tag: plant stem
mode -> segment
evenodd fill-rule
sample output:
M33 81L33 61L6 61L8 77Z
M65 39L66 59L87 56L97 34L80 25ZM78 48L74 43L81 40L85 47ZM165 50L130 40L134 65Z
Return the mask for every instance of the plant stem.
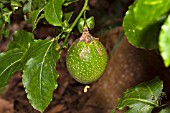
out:
M86 11L87 6L88 4L88 0L85 0L85 1L84 5L82 9L74 21L69 29L70 29L68 33L67 31L67 35L63 43L62 47L60 47L57 51L59 52L63 49L61 48L66 48L64 47L68 41L68 37L69 37L71 32L72 32L73 29L76 25L82 15L83 15L84 11ZM63 32L61 33L56 37L60 37L61 36ZM56 40L57 40L57 39L56 38Z
M71 30L72 32L72 30L77 23L80 18L86 9L88 4L88 0L85 0L84 6L83 7L79 14L75 20L72 24L70 28Z
M84 27L85 29L87 26L87 30L88 29L86 21L87 20L86 15L86 11L84 11L84 16L83 14L84 18L84 22L85 20Z
M86 11L84 11L84 19L86 23Z
M78 15L77 17L72 24L70 28L70 31L67 35L65 39L63 44L65 45L67 43L68 39L69 36L71 32L77 23L84 12L85 11L88 4L88 0L85 0L85 1L84 5L82 9Z

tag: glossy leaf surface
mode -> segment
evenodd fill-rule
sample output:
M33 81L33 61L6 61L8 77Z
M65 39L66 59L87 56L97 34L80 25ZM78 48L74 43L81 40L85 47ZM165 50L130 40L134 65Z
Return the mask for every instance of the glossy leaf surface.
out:
M156 19L159 19L170 10L169 5L170 7L170 1L168 0L138 0L136 3L136 5L134 9L134 14L135 12L134 16L137 22L137 26L135 26L139 29L142 29L154 22L158 20Z
M45 11L44 9L45 13L45 17L47 21L51 24L55 26L62 26L62 18L63 14L62 9L62 5L64 1L65 0L49 0L45 7Z
M158 41L159 33L161 29L161 27L164 22L166 18L166 14L168 9L169 11L168 7L161 9L163 7L161 6L168 3L166 2L161 2L161 4L156 4L156 2L157 0L152 1L150 0L140 0L135 2L134 3L134 4L130 6L128 11L126 12L126 16L124 17L123 24L124 30L129 42L133 45L139 48L156 49L158 48ZM155 15L155 17L150 15L153 13L153 15ZM147 17L148 17L148 19L144 18ZM158 14L155 14L156 12ZM149 18L149 22L148 20ZM154 3L155 1L155 4Z
M154 107L158 107L158 99L162 92L163 86L163 82L157 77L152 80L148 82L142 83L134 87L129 89L124 93L123 97L119 100L117 108L122 110L122 109L127 106L130 108L125 112L128 113L151 113Z
M161 54L162 57L164 61L165 66L168 67L170 64L170 16L169 16L166 21L162 27L162 29L160 33L159 40L159 47Z
M13 49L13 50L8 51L4 53L0 53L0 87L1 87L7 84L8 81L14 72L15 72L21 69L22 65L21 64L21 59L23 55L24 52L21 50L17 49Z
M85 22L86 21L82 18L80 18L78 22L77 27L80 33L84 32L83 31L84 26Z
M23 82L27 95L27 99L28 97L29 101L34 108L42 112L45 110L45 109L49 104L52 99L52 95L55 88L57 87L56 80L58 76L58 75L55 68L56 66L56 61L58 60L59 56L59 55L55 50L56 44L51 40L38 40L33 43L27 52L25 56L25 59L30 59L25 61L27 61L27 62L24 69L22 77Z
M23 66L21 63L23 57L25 53L29 47L30 43L33 42L33 38L32 34L25 31L20 30L22 31L17 31L13 36L13 41L9 43L8 47L8 51L0 54L0 86L2 86L6 84L14 72L21 70L22 70Z
M86 20L86 23L88 27L90 30L94 28L95 22L95 20L93 16L89 18Z
M13 41L8 45L8 49L12 49L16 48L21 49L26 51L29 47L31 42L33 42L33 37L32 33L27 32L23 30L19 31L16 31L14 35L13 36Z

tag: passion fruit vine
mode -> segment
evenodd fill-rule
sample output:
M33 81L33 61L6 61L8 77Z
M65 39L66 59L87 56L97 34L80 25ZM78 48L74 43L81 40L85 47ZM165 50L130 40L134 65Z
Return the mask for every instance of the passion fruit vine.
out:
M75 41L69 49L66 58L66 63L68 70L73 78L77 81L84 84L88 84L93 82L100 78L104 71L106 67L107 63L107 54L104 47L98 39L93 37L89 32L87 28L85 28L83 32L81 37Z

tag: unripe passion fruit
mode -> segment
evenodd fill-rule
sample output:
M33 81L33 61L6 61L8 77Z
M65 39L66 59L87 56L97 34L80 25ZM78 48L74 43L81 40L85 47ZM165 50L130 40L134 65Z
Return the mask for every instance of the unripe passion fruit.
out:
M106 67L107 63L107 54L103 46L98 40L91 36L87 30L85 31L84 31L81 37L75 41L69 49L67 54L66 61L67 67L70 73L75 80L81 83L86 84L91 83L97 80L103 73Z

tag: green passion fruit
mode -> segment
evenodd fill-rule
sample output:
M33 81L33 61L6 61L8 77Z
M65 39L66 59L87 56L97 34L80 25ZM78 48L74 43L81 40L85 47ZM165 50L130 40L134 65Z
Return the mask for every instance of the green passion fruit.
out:
M95 38L89 33L87 29L85 29L81 37L75 41L69 49L66 58L66 63L68 70L73 78L77 81L84 84L88 84L93 82L100 78L104 71L106 67L107 63L107 54L104 47L103 46L99 40Z

